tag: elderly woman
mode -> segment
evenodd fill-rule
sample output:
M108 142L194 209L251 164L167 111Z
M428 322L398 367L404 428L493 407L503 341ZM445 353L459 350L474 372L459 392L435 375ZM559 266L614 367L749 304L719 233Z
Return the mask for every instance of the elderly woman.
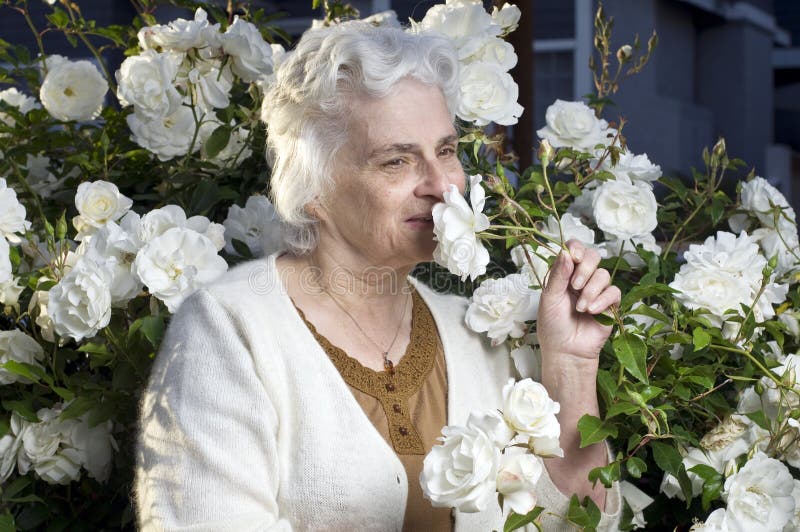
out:
M423 498L419 481L422 462L445 424L463 424L471 411L501 405L501 386L514 374L507 351L494 347L464 326L465 299L438 293L408 275L418 263L431 260L435 245L430 211L452 184L463 192L466 179L457 155L458 134L454 126L458 67L457 57L447 39L354 23L308 31L279 71L265 108L273 170L271 186L275 206L286 224L288 250L235 267L213 285L186 300L173 319L155 363L142 406L142 432L137 457L136 490L139 525L144 529L195 530L489 531L503 526L498 507L471 514L433 507ZM542 381L561 408L563 459L549 459L537 489L538 503L548 508L545 530L572 529L564 520L570 494L588 495L605 511L602 524L613 527L620 508L618 492L587 483L587 473L608 460L604 444L579 449L578 419L585 413L598 414L595 384L599 351L610 331L592 317L620 300L595 252L570 241L569 252L558 256L541 300L538 329L542 352Z

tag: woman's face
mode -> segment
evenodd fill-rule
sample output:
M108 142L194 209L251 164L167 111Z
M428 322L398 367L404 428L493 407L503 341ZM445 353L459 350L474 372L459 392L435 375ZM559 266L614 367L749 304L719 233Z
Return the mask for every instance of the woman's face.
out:
M333 174L334 185L317 214L320 220L320 242L334 251L352 254L369 265L397 267L410 266L431 259L435 246L431 213L433 205L442 200L443 192L453 183L463 192L465 184L464 172L457 155L457 134L440 89L407 77L398 83L390 95L382 98L359 97L352 100L347 141L337 156Z

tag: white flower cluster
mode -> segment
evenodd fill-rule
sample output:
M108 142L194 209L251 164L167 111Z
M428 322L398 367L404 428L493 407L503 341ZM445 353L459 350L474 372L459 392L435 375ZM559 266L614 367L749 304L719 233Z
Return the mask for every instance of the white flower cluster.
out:
M244 208L234 205L229 208L227 217L223 224L225 231L225 251L232 255L239 255L232 242L237 240L245 244L253 256L263 256L271 253L283 247L284 227L272 204L264 195L254 195L248 198Z
M82 468L94 479L104 483L109 477L112 465L112 453L116 443L111 433L113 423L109 421L90 426L88 413L76 418L61 420L60 416L67 405L57 404L50 408L39 409L36 414L39 422L31 422L14 413L11 418L10 431L0 439L0 482L4 482L13 473L15 465L22 476L32 470L43 480L51 484L67 484L80 478Z
M656 253L661 251L652 233L657 225L657 205L652 183L662 175L659 166L652 164L646 154L636 155L626 150L621 152L615 165L609 156L601 156L605 148L613 143L617 132L604 120L596 117L594 111L584 103L558 100L546 110L546 126L537 131L538 136L555 148L568 148L599 156L591 162L601 170L611 173L615 177L599 184L591 183L569 208L568 212L588 223L594 223L604 233L605 239L596 246L603 258L622 256L631 267L641 267L645 264L637 254L637 246Z
M702 245L691 245L684 255L686 261L669 286L678 291L674 297L689 309L700 310L716 327L723 327L723 333L729 340L737 336L739 327L728 320L730 311L744 317L743 304L752 307L755 318L758 322L775 317L774 305L782 303L786 299L788 285L775 283L774 272L764 283L762 271L767 264L766 258L759 253L759 247L755 240L744 232L737 236L731 233L720 231L717 235L708 237Z
M14 87L0 91L0 101L8 105L16 108L21 114L25 114L34 109L41 107L35 99L20 92ZM0 111L0 123L12 129L16 125L16 121L12 116L5 112ZM0 132L0 137L8 135L8 133Z
M503 125L515 125L524 109L517 103L519 90L516 83L508 72L518 61L512 45L501 38L516 29L521 13L515 5L505 3L499 10L496 6L491 14L486 12L480 0L449 0L445 3L432 6L419 23L413 23L412 31L436 31L452 39L458 52L460 64L460 101L456 114L463 120L483 126L492 122Z
M225 33L219 32L219 24L209 24L206 11L198 7L193 20L178 19L168 24L144 27L139 31L138 38L142 53L127 58L116 73L118 85L117 96L123 106L133 106L133 113L126 118L135 141L164 161L199 150L215 129L222 125L215 117L214 110L229 107L231 93L236 77L246 83L255 83L262 87L273 78L273 55L283 55L282 46L268 44L254 25L236 17ZM213 160L224 165L246 158L252 152L244 145L249 131L234 125L228 144Z
M153 210L141 217L130 209L132 201L120 193L114 184L103 181L81 184L76 195L76 205L80 214L73 220L82 241L76 252L77 260L66 274L48 293L43 306L41 293L37 299L39 311L35 322L47 330L51 330L59 335L79 340L92 337L109 323L112 307L123 307L146 287L150 293L165 303L170 312L174 312L183 300L196 289L209 283L227 269L227 262L217 254L225 246L224 227L201 216L187 217L182 208L172 205Z
M741 215L736 215L730 219L731 228L737 233L749 229L754 218L761 226L752 231L752 236L759 244L763 252L768 258L777 257L776 270L780 276L787 276L800 270L800 243L794 210L789 204L784 195L764 178L757 176L750 181L743 183L740 196L741 206L746 212Z
M444 202L435 204L432 210L435 239L438 243L433 255L435 261L463 280L469 277L473 280L484 273L489 262L489 254L476 234L489 228L489 220L483 212L486 193L481 185L482 176L473 174L470 178L470 206L455 186L450 184L450 189L444 193Z
M524 515L536 507L536 485L545 469L539 457L564 456L559 444L560 428L556 415L560 409L559 404L551 400L544 386L528 378L515 383L512 378L503 388L503 411L474 412L470 415L465 426L447 426L442 429L441 445L434 446L425 458L420 480L424 495L436 507L454 507L464 512L478 512L484 510L499 493L503 496L503 513L511 511Z
M14 189L8 187L4 178L0 178L0 302L7 305L16 303L16 299L5 301L5 289L15 285L10 255L11 251L11 245L19 245L22 241L20 235L25 233L31 227L31 223L26 220L26 209L18 200Z

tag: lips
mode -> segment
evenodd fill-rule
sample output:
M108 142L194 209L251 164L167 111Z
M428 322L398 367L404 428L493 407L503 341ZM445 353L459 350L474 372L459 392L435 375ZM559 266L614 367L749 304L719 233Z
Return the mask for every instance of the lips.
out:
M407 221L420 222L432 222L432 215L429 213L422 213L407 219Z

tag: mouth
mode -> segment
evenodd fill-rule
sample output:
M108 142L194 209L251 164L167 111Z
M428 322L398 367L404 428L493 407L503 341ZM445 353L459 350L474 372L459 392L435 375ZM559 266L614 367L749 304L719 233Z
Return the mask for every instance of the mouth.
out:
M422 229L429 229L433 227L433 220L431 214L420 214L407 219L406 218L406 223L410 225L415 228Z

